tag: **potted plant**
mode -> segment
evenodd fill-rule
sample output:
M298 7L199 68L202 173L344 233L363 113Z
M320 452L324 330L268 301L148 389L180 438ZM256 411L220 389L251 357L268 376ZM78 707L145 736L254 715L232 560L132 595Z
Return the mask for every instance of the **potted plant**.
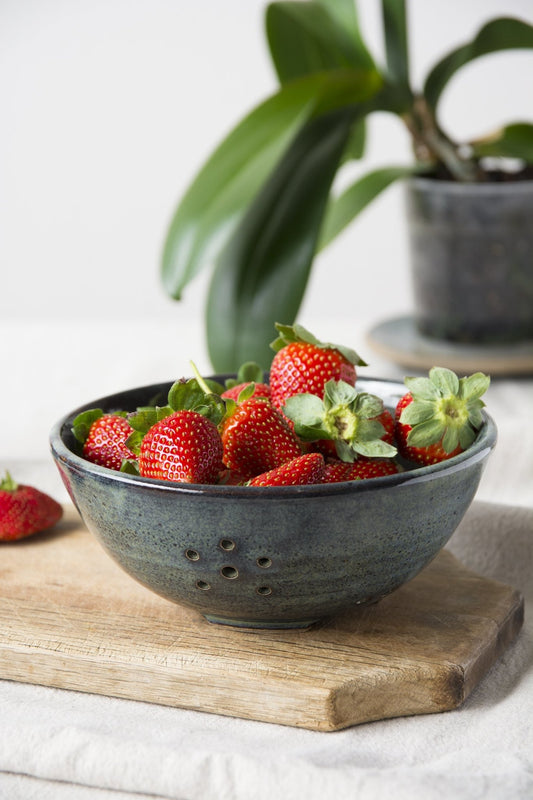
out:
M472 40L462 44L434 65L421 88L411 86L405 0L381 0L385 48L385 66L379 66L363 41L353 0L285 0L267 5L265 21L269 49L280 83L279 91L251 111L215 150L184 195L169 226L162 259L162 279L167 292L178 300L186 284L205 266L213 267L207 302L206 332L210 357L217 371L231 371L248 359L268 367L272 355L267 346L275 321L293 322L305 292L314 257L380 193L395 180L407 178L415 274L421 279L419 325L429 335L480 341L502 335L510 339L533 335L532 232L516 234L521 218L532 219L533 183L530 179L533 162L533 124L521 120L470 142L457 142L439 123L438 102L449 80L461 67L486 54L513 48L533 48L533 26L519 19L503 17L487 22ZM401 118L412 140L414 160L408 167L385 167L364 176L337 196L332 191L333 179L346 162L364 156L366 117L375 112L388 112ZM493 324L496 317L507 318L509 300L495 287L509 258L508 242L514 243L513 269L521 271L519 255L529 271L516 279L521 288L518 328ZM474 283L474 301L465 312L474 324L470 331L456 324L457 300L441 312L446 287L459 283L462 294ZM478 271L485 257L479 248L487 233L474 241L485 217L498 238L492 247L488 279ZM496 307L479 320L477 316L485 286ZM500 167L501 158L512 159L521 169L506 175ZM501 216L508 207L513 228L509 235L502 229ZM468 267L457 267L458 253L466 249ZM452 243L451 263L445 250ZM513 200L515 187L519 187L518 200ZM495 199L503 186L503 200ZM483 211L477 205L480 192Z

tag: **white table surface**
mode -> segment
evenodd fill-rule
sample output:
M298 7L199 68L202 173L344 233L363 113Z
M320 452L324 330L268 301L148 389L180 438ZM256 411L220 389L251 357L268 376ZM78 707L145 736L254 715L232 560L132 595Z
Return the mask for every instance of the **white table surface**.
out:
M381 721L334 733L321 733L0 680L0 799L70 800L163 797L177 800L307 798L343 797L370 800L385 798L491 798L519 800L533 797L533 432L530 420L533 407L533 379L495 379L485 400L499 428L499 441L483 476L476 500L449 546L471 568L521 589L526 598L526 622L518 639L496 663L462 708L448 713ZM33 483L62 501L68 500L48 451L48 432L58 417L91 399L132 386L177 378L190 373L189 360L193 359L203 373L210 371L199 321L172 321L123 324L11 322L0 323L1 341L17 344L3 351L3 382L0 404L3 427L0 443L0 473L8 468L19 481ZM361 374L401 378L405 370L374 357L363 340L369 322L303 321L318 336L353 346L371 363Z

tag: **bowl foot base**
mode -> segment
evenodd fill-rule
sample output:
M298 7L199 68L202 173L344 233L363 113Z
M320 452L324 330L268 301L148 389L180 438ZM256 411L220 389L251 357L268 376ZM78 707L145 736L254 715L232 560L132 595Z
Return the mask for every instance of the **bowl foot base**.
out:
M231 627L254 629L269 629L273 630L280 629L307 629L317 624L320 620L316 619L287 621L253 620L227 618L209 614L203 614L204 618L209 622L213 624L224 625Z

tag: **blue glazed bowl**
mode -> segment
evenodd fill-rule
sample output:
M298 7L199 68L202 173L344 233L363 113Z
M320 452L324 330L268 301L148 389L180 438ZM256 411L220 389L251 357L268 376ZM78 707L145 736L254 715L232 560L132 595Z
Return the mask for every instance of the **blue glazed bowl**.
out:
M171 383L137 388L91 402L60 420L51 433L51 449L58 468L83 521L114 560L135 579L164 598L197 610L212 622L244 627L267 628L305 627L343 611L377 601L417 575L446 544L473 499L487 459L496 441L496 425L487 413L477 439L467 451L440 464L369 480L300 487L249 487L180 484L138 477L99 467L80 457L71 430L72 419L84 409L98 407L106 411L128 409L165 399ZM357 388L379 395L391 409L405 390L403 383L360 377Z

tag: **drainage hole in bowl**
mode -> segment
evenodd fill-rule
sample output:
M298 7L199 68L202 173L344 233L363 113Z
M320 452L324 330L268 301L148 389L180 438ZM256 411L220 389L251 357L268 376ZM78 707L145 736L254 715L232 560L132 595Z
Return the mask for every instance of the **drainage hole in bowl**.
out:
M272 594L272 590L271 587L267 586L261 586L256 589L257 594L261 595L262 596L268 596Z
M196 583L196 587L201 590L205 591L210 589L211 588L209 583L203 580L198 580Z
M266 569L272 566L272 560L268 557L259 557L256 561L257 565L262 568Z
M200 555L197 550L191 549L190 548L185 551L185 555L188 560L193 561L197 561L200 559Z
M233 580L237 578L239 573L237 569L232 566L225 566L220 569L221 574L224 578Z
M233 540L226 538L222 538L219 543L219 547L223 550L227 552L234 550L236 546L236 544Z

